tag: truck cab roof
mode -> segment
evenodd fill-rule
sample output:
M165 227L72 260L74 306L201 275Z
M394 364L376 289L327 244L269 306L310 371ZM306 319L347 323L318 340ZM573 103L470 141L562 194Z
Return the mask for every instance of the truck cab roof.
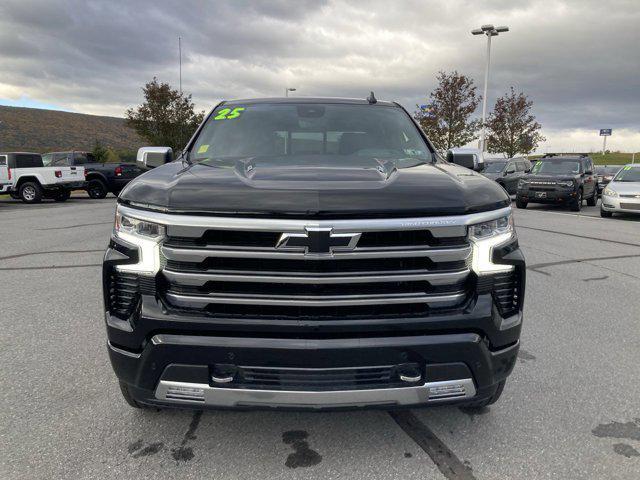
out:
M366 99L358 98L323 97L268 97L266 98L239 99L224 100L220 103L225 105L268 104L337 104L360 105L399 107L398 103L378 100L373 103Z

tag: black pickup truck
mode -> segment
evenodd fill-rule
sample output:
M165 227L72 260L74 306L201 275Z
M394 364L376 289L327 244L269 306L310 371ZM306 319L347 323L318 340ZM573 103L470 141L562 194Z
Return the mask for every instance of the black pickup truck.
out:
M96 162L94 155L90 152L78 151L70 151L66 152L51 152L43 155L43 162L45 166L82 166L85 168L87 184L83 187L91 198L98 199L105 198L109 191L117 196L127 183L142 173L142 171L136 164L118 163L106 163Z
M479 408L497 401L516 362L522 321L525 283L525 265L512 220L511 201L503 188L476 172L444 161L409 114L396 103L378 101L372 96L366 100L294 98L225 101L207 116L179 158L173 160L170 148L142 148L137 161L152 169L128 184L118 198L114 230L103 262L103 290L109 355L125 400L134 407L323 409L458 404Z

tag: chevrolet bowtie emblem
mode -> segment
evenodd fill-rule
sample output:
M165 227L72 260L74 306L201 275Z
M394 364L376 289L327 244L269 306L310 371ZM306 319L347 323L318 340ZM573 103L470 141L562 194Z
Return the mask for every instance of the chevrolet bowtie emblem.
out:
M306 233L283 233L280 237L276 245L276 249L281 249L303 251L307 254L330 254L337 250L353 250L360 238L361 233L333 233L331 228L321 228L305 227Z

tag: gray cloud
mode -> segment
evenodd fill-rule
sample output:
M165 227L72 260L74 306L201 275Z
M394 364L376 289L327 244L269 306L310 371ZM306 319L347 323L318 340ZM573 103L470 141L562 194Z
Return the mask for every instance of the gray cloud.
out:
M457 70L472 76L481 89L484 75L484 38L472 37L468 31L484 23L508 24L512 31L493 40L489 104L512 85L532 97L540 121L548 131L606 128L640 130L640 5L636 0L603 2L599 0L461 1L426 2L417 0L360 2L303 0L261 2L244 0L207 2L195 1L4 1L0 6L0 98L26 97L89 113L122 115L126 107L139 103L141 86L155 75L177 86L177 36L184 38L183 85L200 108L209 108L222 98L282 95L285 86L295 86L301 95L365 96L372 88L379 98L395 99L411 110L433 88L438 70Z

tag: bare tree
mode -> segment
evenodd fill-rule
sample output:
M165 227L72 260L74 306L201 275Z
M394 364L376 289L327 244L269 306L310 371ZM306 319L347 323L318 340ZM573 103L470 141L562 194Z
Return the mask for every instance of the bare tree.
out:
M414 117L419 123L436 148L442 153L451 148L465 145L478 137L477 133L481 125L480 120L472 120L471 117L482 98L476 94L476 88L472 79L455 71L450 73L440 72L437 77L438 86L429 96L429 104L417 106L418 110L414 113Z
M540 133L541 126L530 111L534 103L523 93L516 93L512 86L509 92L497 99L493 111L487 119L488 137L488 150L492 153L504 153L510 158L518 154L528 154L537 148L538 144L546 140Z

